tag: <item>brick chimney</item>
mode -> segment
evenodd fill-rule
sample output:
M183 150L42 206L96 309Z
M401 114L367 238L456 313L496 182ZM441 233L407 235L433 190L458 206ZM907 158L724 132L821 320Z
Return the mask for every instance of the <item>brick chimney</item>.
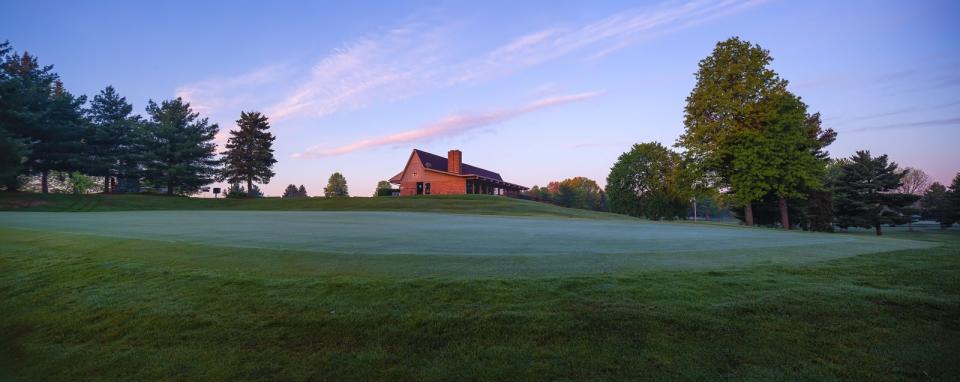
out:
M448 150L448 156L447 171L451 173L457 174L461 174L462 158L462 154L460 150Z

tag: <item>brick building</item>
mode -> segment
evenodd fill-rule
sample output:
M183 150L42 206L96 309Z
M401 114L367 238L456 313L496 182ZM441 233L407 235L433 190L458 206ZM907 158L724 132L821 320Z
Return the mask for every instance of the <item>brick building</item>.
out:
M409 158L403 171L393 177L389 181L400 186L399 196L425 195L473 194L514 195L529 188L503 181L498 173L473 166L462 162L462 153L458 150L450 150L446 158L419 150L414 149Z

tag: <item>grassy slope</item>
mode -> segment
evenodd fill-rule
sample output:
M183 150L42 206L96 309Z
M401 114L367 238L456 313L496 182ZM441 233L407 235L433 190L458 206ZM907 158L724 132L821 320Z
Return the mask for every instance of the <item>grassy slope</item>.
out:
M145 380L160 379L385 379L389 380L662 378L707 379L957 379L960 369L954 358L960 349L960 241L956 234L924 233L922 239L947 243L938 248L865 255L804 266L760 266L707 271L632 271L590 276L503 278L386 277L353 272L324 275L261 269L257 263L156 261L164 256L256 255L250 250L158 243L10 230L0 233L0 300L0 375L25 380L72 380L93 378Z
M0 210L69 212L90 211L167 210L260 210L321 211L407 211L529 216L548 216L582 218L602 218L621 219L626 217L619 215L559 207L547 204L495 196L479 195L436 196L394 198L390 197L368 198L300 198L290 199L272 198L250 199L221 199L173 197L144 195L86 195L79 197L73 195L20 193L10 194L0 193Z
M844 379L867 380L918 379L956 380L960 374L960 346L960 236L955 232L892 233L896 236L942 243L936 248L864 255L799 266L765 265L704 271L622 270L606 274L571 276L486 277L388 276L364 268L397 265L330 262L322 274L304 271L296 262L269 268L254 259L263 251L5 229L0 236L0 380L159 379L198 380L265 379L401 380L630 379ZM136 197L119 204L118 199L102 200L91 209L130 209L134 201L158 209L182 209L185 202ZM499 199L471 204L489 214L516 214L519 206L495 207ZM258 209L287 208L286 201L253 201ZM310 199L308 209L341 208L335 203ZM64 208L70 197L57 196L42 208ZM428 209L435 202L410 199L397 202ZM207 208L250 208L253 204L202 204ZM521 210L522 214L549 216L551 212Z

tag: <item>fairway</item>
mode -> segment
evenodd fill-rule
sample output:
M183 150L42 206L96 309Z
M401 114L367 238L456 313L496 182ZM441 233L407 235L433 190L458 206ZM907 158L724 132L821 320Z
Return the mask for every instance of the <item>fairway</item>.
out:
M666 267L703 268L761 263L802 263L875 252L929 247L929 243L866 236L826 234L745 228L707 224L653 222L631 219L580 219L536 217L486 216L436 213L347 211L127 211L79 213L0 212L0 227L71 233L130 239L140 239L223 247L258 248L278 251L288 257L354 256L360 258L389 256L422 257L418 263L431 269L453 261L463 265L458 270L470 272L471 257L549 257L525 263L533 273L542 273L538 266L556 269L558 263L565 263L564 270L586 272L626 267Z
M891 232L889 237L873 237L869 232L828 234L688 222L656 222L501 198L424 198L211 200L138 196L93 196L87 197L15 195L1 200L0 221L0 299L4 301L0 324L0 380L241 380L479 380L810 379L951 379L960 373L950 355L957 353L958 239L955 231Z

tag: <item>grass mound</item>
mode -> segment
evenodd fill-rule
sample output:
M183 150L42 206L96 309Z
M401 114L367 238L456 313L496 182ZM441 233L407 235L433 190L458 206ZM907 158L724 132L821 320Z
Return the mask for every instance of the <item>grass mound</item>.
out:
M152 195L110 195L96 194L79 196L63 194L0 193L0 210L15 211L82 212L149 210L217 210L302 211L401 211L434 212L491 215L540 216L605 219L624 219L624 216L599 212L565 208L547 204L498 196L480 195L445 195L409 197L294 198L219 199L176 197Z

